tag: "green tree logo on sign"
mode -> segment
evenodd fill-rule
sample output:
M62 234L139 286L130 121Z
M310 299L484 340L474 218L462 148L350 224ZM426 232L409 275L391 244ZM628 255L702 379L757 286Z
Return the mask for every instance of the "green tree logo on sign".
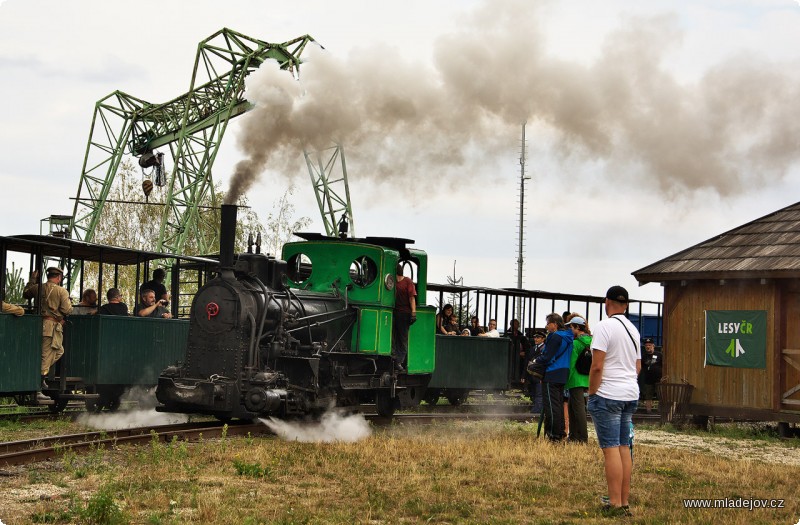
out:
M727 349L726 348L726 353L730 354L732 358L733 357L738 357L746 352L742 347L740 343L739 339L732 339Z

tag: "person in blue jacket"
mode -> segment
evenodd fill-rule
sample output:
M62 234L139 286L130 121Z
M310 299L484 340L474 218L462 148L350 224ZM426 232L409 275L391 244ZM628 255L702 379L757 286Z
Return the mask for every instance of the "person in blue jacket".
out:
M544 408L544 422L545 434L551 441L558 442L563 440L566 436L563 403L563 390L569 376L570 359L574 336L571 330L566 327L560 314L552 313L546 317L546 328L548 335L545 341L545 347L543 353L534 361L547 365L546 371L542 381L542 393Z

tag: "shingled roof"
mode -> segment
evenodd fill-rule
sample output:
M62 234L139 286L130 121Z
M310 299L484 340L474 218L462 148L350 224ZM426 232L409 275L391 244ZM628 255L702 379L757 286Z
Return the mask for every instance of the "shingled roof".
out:
M768 278L800 278L800 202L798 202L672 255L634 272L633 276L642 284L657 281L705 279Z

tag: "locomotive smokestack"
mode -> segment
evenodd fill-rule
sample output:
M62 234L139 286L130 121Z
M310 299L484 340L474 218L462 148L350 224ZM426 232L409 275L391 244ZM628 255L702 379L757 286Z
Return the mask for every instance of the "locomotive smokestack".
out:
M224 268L232 268L234 263L234 249L237 215L237 205L223 204L221 208L220 243L220 266Z

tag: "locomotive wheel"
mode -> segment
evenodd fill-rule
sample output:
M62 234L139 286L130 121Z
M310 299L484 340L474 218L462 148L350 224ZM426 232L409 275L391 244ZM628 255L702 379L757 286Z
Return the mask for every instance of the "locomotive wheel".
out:
M87 412L95 413L100 412L102 408L97 399L85 399L85 407Z
M469 391L465 390L453 390L448 392L446 396L450 404L454 406L460 406L465 402L469 395Z
M108 398L104 399L103 408L111 412L114 412L118 410L121 404L121 400L119 396L111 396Z
M57 397L54 400L54 404L48 406L49 412L54 413L59 413L63 411L66 407L68 403L68 400Z
M425 393L423 399L428 405L434 406L438 403L441 393L439 389L428 389Z
M376 393L376 410L378 414L383 417L392 417L396 409L396 399L391 397L389 390L378 390Z

